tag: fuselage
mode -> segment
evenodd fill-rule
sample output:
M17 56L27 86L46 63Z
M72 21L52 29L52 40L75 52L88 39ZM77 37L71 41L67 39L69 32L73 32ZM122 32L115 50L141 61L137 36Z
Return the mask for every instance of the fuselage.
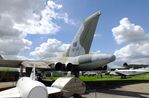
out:
M106 55L94 54L90 54L92 55L88 55L80 57L79 57L78 61L79 59L79 68L78 66L79 70L95 70L99 68L103 68L105 66L109 63L115 60L115 56L113 55Z
M85 70L95 70L99 68L102 68L109 63L114 61L116 58L114 55L109 55L93 54L87 54L78 56L74 57L62 57L57 59L56 61L58 61L57 64L59 64L59 67L61 63L61 66L65 66L67 69L68 64L71 64L72 66L76 66L78 70L82 71ZM56 68L54 65L53 68Z
M147 70L143 69L129 69L127 70L116 70L115 72L118 74L128 76L140 74L148 72Z

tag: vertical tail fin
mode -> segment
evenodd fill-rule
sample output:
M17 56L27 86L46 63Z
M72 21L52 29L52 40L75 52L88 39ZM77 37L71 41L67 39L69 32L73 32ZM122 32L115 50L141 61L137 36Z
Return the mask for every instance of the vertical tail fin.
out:
M98 21L100 14L100 12L97 12L91 15L92 16L87 17L81 25L79 30L78 31L78 32L72 42L66 53L66 56L69 57L80 56L78 55L88 54L90 50L91 45L94 35L95 31Z

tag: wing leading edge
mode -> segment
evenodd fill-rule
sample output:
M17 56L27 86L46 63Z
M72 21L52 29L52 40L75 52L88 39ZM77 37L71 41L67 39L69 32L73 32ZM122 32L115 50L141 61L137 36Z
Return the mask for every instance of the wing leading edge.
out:
M0 92L0 98L21 98L19 91L17 87L16 87L14 88L13 88Z

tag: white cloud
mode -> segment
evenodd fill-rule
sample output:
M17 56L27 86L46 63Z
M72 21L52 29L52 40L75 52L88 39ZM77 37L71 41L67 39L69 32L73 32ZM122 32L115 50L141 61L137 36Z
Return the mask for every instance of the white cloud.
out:
M40 46L40 47L35 48L35 50L30 53L30 55L37 59L44 58L55 57L60 56L63 52L67 50L69 46L69 44L65 44L60 41L59 41L55 39L48 39L47 42L42 43Z
M54 24L53 20L56 19L58 13L54 10L62 8L62 5L55 4L54 2L49 0L48 2L47 0L47 4L40 12L36 13L31 13L29 18L26 21L26 23L22 22L24 23L15 23L14 28L22 32L24 32L30 34L54 34L59 31L60 27L55 23Z
M66 13L62 14L60 14L56 17L59 19L63 19L65 23L73 25L76 25L77 23L73 21L75 20L69 19L69 17L67 13Z
M120 25L116 27L113 28L112 31L116 41L118 44L127 43L138 41L141 41L146 39L146 36L149 40L149 36L148 38L144 33L145 33L142 27L138 25L136 25L132 23L127 19L129 18L124 18L120 20Z
M95 32L94 37L101 37L103 35L96 33Z
M49 8L53 9L57 8L58 9L62 8L62 5L59 5L54 2L50 0L47 2L47 4L49 7Z
M18 39L6 39L4 40L0 39L0 53L3 55L16 55L23 51L31 49L29 47L32 43L32 42L25 39L21 39L17 38Z
M71 19L69 19L68 14L64 12L58 11L61 10L63 6L60 4L56 4L54 1L50 0L47 1L43 0L1 0L0 3L0 54L7 55L14 55L17 57L20 53L26 51L24 50L29 50L33 42L27 39L28 34L54 34L59 31L60 27L58 24L56 24L55 20L60 19L64 21L66 23L70 24Z
M134 24L129 21L128 18L124 18L120 21L120 25L116 27L113 28L112 31L116 41L118 44L127 43L127 45L118 50L115 51L115 54L117 58L116 62L119 62L124 63L122 62L134 63L149 64L148 57L149 59L149 35L145 33L143 28L141 26L137 25Z
M12 0L14 1L6 0L1 0L0 3L0 35L0 54L5 55L10 55L5 57L13 57L13 58L20 54L20 52L24 52L26 50L30 49L32 42L26 39L27 34L19 31L13 28L14 24L17 23L26 23L26 19L30 17L31 14L33 9L38 6L40 1L40 0L36 1L38 0ZM32 6L35 2L38 4L34 6L34 8Z
M29 47L32 43L32 42L26 39L25 38L26 34L24 33L22 33L14 29L13 28L14 20L9 13L0 13L0 36L1 34L0 39L0 54L5 55L17 55L22 51L29 49Z
M67 13L63 13L57 12L57 10L62 8L63 6L59 4L56 4L54 1L50 0L48 2L47 0L47 5L38 13L32 13L28 19L25 21L28 23L16 23L14 26L14 28L20 31L25 32L29 34L54 34L59 31L60 27L60 26L57 25L54 21L58 19L64 20L65 23L70 24L74 24L73 20L71 19L69 19L69 17Z
M130 63L149 63L149 61L147 60L149 57L149 44L147 43L133 43L129 44L119 50L115 51L115 56L116 54L117 58L119 58L119 60L123 61L121 62L126 62L126 61ZM139 62L142 61L144 62Z

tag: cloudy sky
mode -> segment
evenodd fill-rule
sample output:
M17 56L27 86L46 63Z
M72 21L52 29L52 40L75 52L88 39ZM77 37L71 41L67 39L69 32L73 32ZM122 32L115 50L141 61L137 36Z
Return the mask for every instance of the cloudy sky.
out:
M75 35L81 23L86 17L99 10L102 12L97 28L94 39L92 45L91 51L109 54L116 54L117 60L112 64L123 64L123 62L134 63L145 63L149 64L149 18L149 1L147 0L87 0L0 0L0 54L4 55L5 58L12 59L20 58L23 59L38 59L50 57L54 57L62 53L68 48L69 44Z

